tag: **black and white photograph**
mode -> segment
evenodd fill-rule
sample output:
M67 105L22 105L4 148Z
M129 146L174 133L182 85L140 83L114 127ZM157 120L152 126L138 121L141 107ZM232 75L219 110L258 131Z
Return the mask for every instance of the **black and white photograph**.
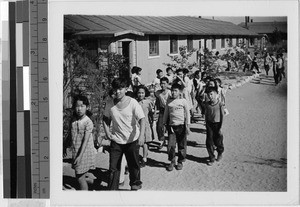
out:
M250 12L242 11L246 6L238 3L239 13L202 11L212 5L208 3L197 13L195 8L190 12L179 3L168 7L159 7L160 2L150 6L131 2L127 5L116 2L109 6L104 4L102 10L86 12L89 2L80 9L79 4L70 12L65 8L59 8L60 31L57 35L51 32L60 43L58 61L53 65L61 67L57 71L55 84L57 100L53 100L57 120L55 134L60 138L52 163L58 163L54 188L62 194L56 194L54 203L60 204L63 195L71 195L92 197L105 196L104 204L129 205L158 205L253 204L280 204L282 198L285 202L291 192L290 177L296 173L290 168L299 161L295 156L295 148L290 141L298 137L289 130L295 127L290 110L292 94L290 84L295 81L294 72L296 68L288 61L293 61L295 52L290 41L291 14L279 11L280 3L271 5L275 12L261 12L267 5L262 1L255 13L253 2L248 4ZM117 6L123 7L122 12L106 10ZM221 2L216 8L222 10L230 7ZM190 197L202 197L194 203ZM198 203L208 195L208 202ZM189 2L192 7L201 3ZM163 11L153 12L155 7ZM53 45L52 52L57 48ZM176 201L170 201L173 196ZM96 204L94 200L88 203Z
M279 192L287 190L287 91L287 53L287 17L259 17L253 16L231 17L232 21L242 20L238 25L219 17L185 16L122 16L100 15L64 15L64 170L63 189L82 190L102 190L217 191L262 191ZM138 102L139 109L127 107Z

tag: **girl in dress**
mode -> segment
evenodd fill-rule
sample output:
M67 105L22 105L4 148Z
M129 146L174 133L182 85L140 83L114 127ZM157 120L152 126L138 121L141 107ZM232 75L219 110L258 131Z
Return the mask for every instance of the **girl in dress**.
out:
M89 117L87 116L92 114L87 110L89 106L89 102L86 96L79 95L74 98L73 106L74 112L74 120L71 127L72 137L72 167L75 171L76 177L79 183L80 190L88 190L88 181L91 181L91 176L94 180L95 178L92 173L89 173L89 171L95 169L95 164L96 150L94 147L92 131L93 131L93 123Z
M137 89L137 100L142 107L145 117L145 135L144 133L145 138L144 139L145 141L142 147L143 147L143 158L141 162L140 167L145 167L147 162L148 148L148 143L152 141L151 130L149 117L154 113L154 103L149 99L144 98L147 96L148 97L149 96L149 92L147 88L143 85L139 85Z

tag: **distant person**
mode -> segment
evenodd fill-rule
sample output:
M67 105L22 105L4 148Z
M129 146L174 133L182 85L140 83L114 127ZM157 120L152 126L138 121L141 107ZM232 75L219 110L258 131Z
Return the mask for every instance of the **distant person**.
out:
M72 106L75 112L75 119L72 123L71 129L72 135L72 168L75 169L76 178L79 184L80 190L88 190L88 182L90 177L95 178L90 172L90 171L95 169L96 165L95 166L96 154L96 150L94 146L94 142L92 133L94 126L92 120L87 116L92 114L88 109L89 105L88 97L80 95L75 97Z
M224 109L223 105L220 100L219 101L217 97L218 91L216 87L208 87L207 92L209 99L205 106L205 111L206 133L206 147L208 152L209 158L208 165L212 165L215 161L219 161L222 159L222 155L224 151L223 139L223 135L221 130L223 125ZM216 160L214 152L216 146L216 150L218 153L217 158Z
M247 52L246 60L243 71L244 72L247 70L245 69L249 70L250 68L250 64L252 61L252 59L250 55L250 52Z
M205 103L204 105L205 101L205 95L206 83L205 81L207 80L207 76L206 72L202 72L201 75L201 80L198 86L197 92L196 95L196 99L198 103L198 105L201 111L201 116L204 117L205 111L205 107L204 109Z
M276 86L278 83L277 73L276 66L277 61L276 54L277 53L273 52L271 57L272 59L272 67L273 75L275 83Z
M156 92L155 94L157 98L156 101L156 107L158 111L158 118L156 128L158 139L160 141L161 141L159 148L161 150L166 143L164 127L163 122L163 118L167 100L171 97L171 92L168 88L168 78L164 77L160 80L161 89Z
M282 73L283 61L280 54L277 54L276 70L277 78L277 83L280 83L282 80Z
M145 116L142 108L136 100L124 94L129 86L128 80L124 78L117 78L112 81L112 87L115 92L114 106L110 108L106 108L104 111L103 120L103 125L106 136L111 142L110 144L109 175L108 190L119 190L119 184L121 164L123 154L125 154L128 166L131 190L137 190L142 188L142 183L140 177L139 150L140 146L144 144L145 122ZM110 133L110 126L112 123L112 129Z
M153 127L156 123L157 121L156 110L157 110L156 106L156 102L155 87L152 85L151 84L148 88L149 92L149 96L147 97L146 98L150 100L152 103L154 108L153 109L153 113L149 113L149 124L150 124L152 140L156 139L155 138Z
M281 72L284 79L286 75L285 74L285 69L284 62L284 58L283 53L280 53L280 57L282 60L282 65Z
M195 110L196 112L199 106L199 101L197 100L198 90L200 88L201 80L200 70L196 70L198 71L195 71L193 80L192 81L193 85L192 83L192 89L193 93L192 91L193 97L191 98L195 100L194 103L195 103L193 107L195 108Z
M272 63L272 59L269 54L267 51L264 57L264 68L266 72L267 77L269 72L269 71L271 63Z
M141 85L142 84L141 81L141 74L142 68L135 66L134 66L131 71L132 74L131 79L132 90L135 95L136 93L137 86Z
M171 90L172 96L168 100L166 104L166 108L164 112L164 116L163 123L166 127L168 132L169 137L168 148L168 159L170 163L167 167L167 171L172 171L175 165L175 155L176 143L178 148L178 158L176 168L177 170L181 170L183 167L183 163L186 159L187 143L187 136L189 133L190 118L189 107L186 99L180 97L181 84L174 83Z
M145 167L147 162L148 150L148 143L152 141L152 137L150 123L150 117L154 112L154 104L151 100L146 98L147 95L147 97L149 96L149 92L147 88L143 85L139 85L137 89L137 100L141 106L143 110L145 117L145 126L144 139L144 143L141 147L143 148L143 157L140 164L140 167Z
M218 97L222 104L225 105L226 100L225 95L226 97L226 91L222 86L222 82L220 78L215 78L215 80L217 84L218 93Z
M252 60L252 62L251 69L249 70L253 71L254 67L257 71L257 73L260 73L259 67L257 63L258 61L258 56L257 58L258 53L256 52L255 51L254 56Z
M152 85L156 86L155 87L155 91L159 90L160 88L160 80L163 76L163 71L161 69L157 69L156 71L156 75L157 75L155 79L152 81Z
M174 72L172 68L171 67L167 67L166 70L167 73L165 77L167 77L169 82L169 89L170 89L174 79Z

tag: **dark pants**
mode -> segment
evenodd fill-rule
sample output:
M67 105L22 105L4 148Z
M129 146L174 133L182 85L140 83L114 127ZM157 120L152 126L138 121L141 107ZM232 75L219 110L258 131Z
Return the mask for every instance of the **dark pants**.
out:
M163 141L165 140L164 133L164 129L163 120L164 112L162 109L159 113L158 122L157 120L156 126L156 130L158 138L159 141Z
M256 62L252 62L251 69L249 70L253 70L253 68L256 68L257 71L260 72L258 65Z
M285 76L285 68L284 65L281 69L282 76L285 78L286 74Z
M210 160L214 160L215 158L214 151L214 147L215 145L217 149L216 149L218 153L223 153L224 151L223 139L223 135L220 129L221 125L221 123L220 122L214 123L207 121L206 124L207 133L206 138L206 146Z
M118 190L119 188L119 181L121 165L122 157L124 153L125 155L129 171L129 175L130 181L129 186L136 185L141 185L142 183L140 180L140 175L139 154L139 150L140 146L138 144L138 140L128 144L119 144L113 141L111 141L111 145L110 146L111 148L109 164L110 175L109 179L108 188L110 190Z
M274 66L272 67L274 80L277 85L278 83L277 74L276 67L277 66ZM274 62L273 65L275 64Z
M248 69L249 70L250 65L247 61L244 66L243 72L247 71L245 70Z
M265 64L264 66L266 73L267 76L270 68L268 64Z
M281 69L280 69L276 67L276 75L274 76L275 80L275 83L278 84L282 79L282 74Z
M177 126L169 126L168 128L169 140L167 149L168 151L168 160L172 162L175 162L175 152L176 144L177 142L178 152L178 162L184 162L186 158L187 144L186 128L185 125L179 125Z

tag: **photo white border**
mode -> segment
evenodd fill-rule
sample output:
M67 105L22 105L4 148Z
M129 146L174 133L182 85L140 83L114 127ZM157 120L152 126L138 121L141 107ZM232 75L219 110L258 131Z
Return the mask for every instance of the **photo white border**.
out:
M297 57L299 57L298 48L298 1L294 0L290 1L162 1L87 1L49 0L49 26L48 30L49 48L49 81L50 95L49 99L50 111L50 167L51 179L50 184L51 205L77 206L92 205L154 205L256 205L294 205L299 204L299 62ZM63 24L63 16L69 14L96 15L139 15L162 16L178 15L221 16L288 16L288 113L287 120L288 138L287 142L288 150L287 156L288 160L287 187L287 192L186 192L150 191L127 192L95 191L91 192L75 191L62 191L62 133L63 119L62 115L63 107Z

